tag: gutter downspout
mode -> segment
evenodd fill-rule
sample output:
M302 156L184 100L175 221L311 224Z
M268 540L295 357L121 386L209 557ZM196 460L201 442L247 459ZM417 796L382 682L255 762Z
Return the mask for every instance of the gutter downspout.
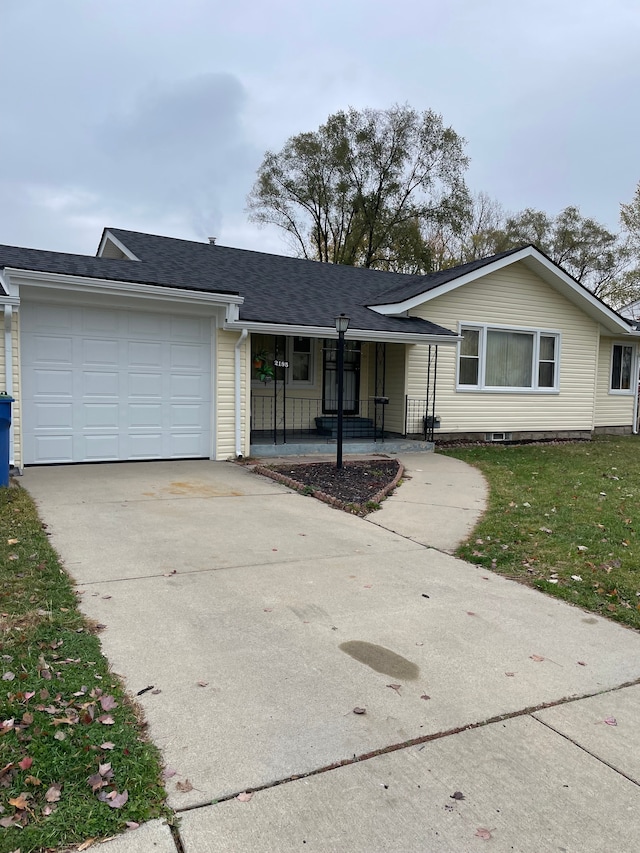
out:
M5 390L8 395L13 397L13 368L12 345L12 306L8 304L4 304L4 345L5 367ZM15 467L14 436L13 421L10 428L9 443L9 452L10 456L9 461L10 467Z
M240 351L241 347L248 335L248 330L244 327L235 345L234 359L235 375L235 455L236 459L242 458L243 454L242 449L241 420L242 409L241 390L241 355Z

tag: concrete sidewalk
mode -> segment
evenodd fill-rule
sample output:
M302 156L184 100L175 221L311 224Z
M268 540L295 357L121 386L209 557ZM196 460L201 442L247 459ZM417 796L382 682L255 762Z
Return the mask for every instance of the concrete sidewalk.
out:
M108 626L101 636L105 652L133 693L153 683L162 693L141 696L152 736L177 774L168 784L169 803L180 816L179 836L185 853L216 851L465 851L483 848L502 851L635 851L640 822L640 688L628 685L640 678L640 635L449 556L484 508L485 486L477 472L449 458L418 453L402 459L411 478L368 519L349 516L231 464L191 462L28 469L23 482L37 500L56 547L81 586L84 612ZM106 844L105 850L170 850L173 840L159 823ZM188 779L193 790L181 793L174 783ZM235 798L248 789L255 792L248 803Z

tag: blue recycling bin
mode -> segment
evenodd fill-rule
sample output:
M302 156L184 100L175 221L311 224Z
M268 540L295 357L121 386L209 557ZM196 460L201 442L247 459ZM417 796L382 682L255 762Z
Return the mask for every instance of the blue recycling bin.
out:
M0 394L0 487L9 485L10 455L10 437L11 415L11 405L15 400L7 394Z

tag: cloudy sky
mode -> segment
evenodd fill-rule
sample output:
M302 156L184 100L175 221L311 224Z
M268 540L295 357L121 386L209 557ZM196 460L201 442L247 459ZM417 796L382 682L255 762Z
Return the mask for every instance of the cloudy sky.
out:
M512 211L529 205L554 213L572 203L615 230L620 202L630 201L640 176L640 5L637 0L355 0L233 0L0 0L0 243L94 254L103 225L197 239L216 234L220 244L284 253L289 250L276 230L257 228L246 221L245 202L265 150L278 150L291 134L316 129L330 113L347 106L384 108L398 102L436 111L466 140L471 163L467 178L471 190L484 190Z

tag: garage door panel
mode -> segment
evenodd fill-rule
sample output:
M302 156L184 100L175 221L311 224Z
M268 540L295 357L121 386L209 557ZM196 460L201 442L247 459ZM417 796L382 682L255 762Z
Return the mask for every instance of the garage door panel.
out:
M159 433L143 433L139 435L132 434L127 438L128 448L128 459L137 459L163 458L168 455L163 452L163 434Z
M183 317L117 309L90 309L79 306L64 308L26 303L21 308L24 451L26 464L57 462L194 457L209 457L211 436L211 324L207 318Z
M38 429L59 429L72 430L74 409L72 402L66 403L50 403L40 402L35 407L35 423Z
M73 393L73 372L68 370L33 369L33 380L35 389L37 394L43 397L50 396L58 397L65 396L72 397Z
M127 384L129 397L154 397L161 398L163 395L163 375L159 373L152 373L128 373L127 378Z
M84 435L78 442L82 446L81 450L84 461L118 461L120 458L120 444L118 436L114 435Z
M117 404L84 404L83 409L84 414L83 423L85 429L97 428L106 429L118 430L119 426L119 405Z
M73 450L73 439L70 435L50 436L36 436L25 442L25 453L37 459L42 463L66 463L74 461Z
M169 378L169 392L172 400L177 400L187 398L206 399L205 378L202 374L195 374L172 374Z
M70 337L63 337L38 335L34 337L33 346L30 352L31 361L34 365L57 364L73 364L73 339Z
M119 373L110 371L82 371L81 392L84 398L92 396L101 397L107 396L118 397L120 388Z
M82 360L84 364L107 366L118 366L119 362L119 342L115 340L89 339L87 338L82 341Z
M162 368L162 355L163 347L161 343L156 342L131 341L128 346L127 363L127 367L141 367Z

